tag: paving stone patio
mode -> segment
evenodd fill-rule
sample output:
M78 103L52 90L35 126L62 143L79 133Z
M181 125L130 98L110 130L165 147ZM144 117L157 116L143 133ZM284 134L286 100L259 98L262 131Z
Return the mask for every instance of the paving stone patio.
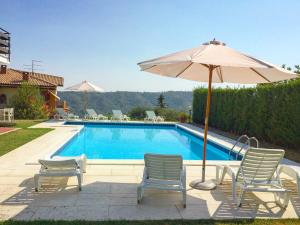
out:
M247 194L245 203L240 208L236 207L232 200L230 180L228 180L222 185L211 191L201 191L192 189L188 187L187 208L181 207L181 193L161 191L147 191L141 205L136 205L136 188L142 177L143 166L138 163L122 165L93 163L88 165L87 172L84 176L84 183L82 191L78 191L75 178L47 178L41 191L37 193L34 191L33 176L39 169L37 159L46 156L80 130L80 126L62 126L60 122L50 122L36 125L40 127L54 127L55 130L5 155L0 158L0 219L31 220L39 219L72 220L96 220L121 219L132 220L155 219L193 219L216 218L220 219L243 218L298 218L300 214L300 200L296 192L295 185L289 180L284 181L285 185L292 190L292 196L288 207L285 211L276 205L272 194L265 194L254 193ZM187 165L187 183L201 176L201 167L197 165ZM208 166L207 173L207 178L215 179L215 166Z

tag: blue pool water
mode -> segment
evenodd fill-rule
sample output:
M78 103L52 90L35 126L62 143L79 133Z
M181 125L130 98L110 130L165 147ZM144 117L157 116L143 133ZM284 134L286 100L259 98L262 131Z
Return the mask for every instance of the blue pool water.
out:
M203 139L200 138L174 125L146 125L102 124L92 125L94 124L85 124L83 130L66 144L65 146L55 153L55 155L64 156L75 156L85 154L88 159L143 159L145 153L174 154L179 154L186 160L195 160L202 159L203 149ZM228 151L220 146L216 145L212 143L208 143L207 148L207 160L228 160Z

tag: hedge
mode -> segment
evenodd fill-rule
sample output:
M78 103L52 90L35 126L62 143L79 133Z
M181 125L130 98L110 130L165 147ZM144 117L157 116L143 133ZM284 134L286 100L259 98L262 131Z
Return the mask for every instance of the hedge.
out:
M209 126L225 131L231 132L239 135L244 134L257 137L260 140L264 140L271 143L280 145L284 147L299 148L300 144L300 79L283 83L260 85L254 88L249 88L233 89L229 88L223 89L219 88L212 91L211 109L209 121ZM207 89L203 88L196 88L193 93L193 122L204 124Z

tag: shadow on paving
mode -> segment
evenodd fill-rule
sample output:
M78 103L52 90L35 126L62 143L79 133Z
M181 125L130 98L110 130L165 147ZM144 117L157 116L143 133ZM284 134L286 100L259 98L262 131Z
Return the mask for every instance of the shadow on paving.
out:
M223 184L218 186L220 190L229 201L223 201L212 216L214 218L220 219L243 218L281 218L286 211L292 209L284 209L280 207L275 203L274 197L271 193L266 200L265 196L263 199L255 194L250 192L246 192L243 203L241 207L237 207L234 203L232 199L232 193L231 182L225 181ZM300 199L297 193L296 185L290 181L285 180L284 185L287 189L291 190L291 197L290 201L295 212L295 215L300 216ZM214 195L212 191L214 197L218 202L220 195Z
M268 202L264 202L253 194L246 195L246 201L240 208L235 206L232 200L231 188L231 184L228 182L220 186L215 190L208 192L198 192L194 190L188 189L187 202L187 209L182 208L181 202L182 198L181 193L162 191L147 191L141 204L137 205L136 193L137 183L94 182L83 185L83 189L80 193L77 186L68 185L68 178L45 178L40 192L35 192L32 178L24 180L19 186L25 188L0 203L0 213L1 219L26 220L117 220L146 220L169 219L208 219L212 218L221 219L265 217L281 218L285 210L275 205L274 200L270 198ZM300 201L295 189L295 185L288 181L284 183L293 190L291 200L292 205L299 217ZM215 201L208 201L209 197Z

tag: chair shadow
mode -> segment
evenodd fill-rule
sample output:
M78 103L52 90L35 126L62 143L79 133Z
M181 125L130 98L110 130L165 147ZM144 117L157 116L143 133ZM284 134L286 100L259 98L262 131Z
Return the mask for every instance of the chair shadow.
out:
M225 180L222 185L218 185L217 189L226 196L226 200L220 199L220 195L215 192L211 192L216 201L221 201L221 203L213 215L213 217L218 219L241 218L252 218L250 219L259 218L281 218L287 210L291 210L290 206L289 204L288 209L284 209L280 207L275 203L274 197L272 194L271 198L266 198L261 195L257 196L256 194L249 192L246 193L241 207L237 207L232 198L232 192L231 183L229 180ZM298 196L296 191L295 193L295 185L289 183L289 187L285 185L288 189L292 190L291 195L291 201L292 207L295 211L296 215L299 217L300 202ZM294 186L293 189L290 187ZM263 199L260 197L264 197Z
M182 193L165 191L146 191L141 204L137 204L136 190L138 183L125 183L97 181L83 184L82 191L78 191L78 185L71 185L68 178L53 177L55 178L43 178L42 186L39 192L35 192L33 178L26 179L18 185L23 189L11 195L0 203L0 208L4 210L0 214L0 219L25 220L121 220L142 220L171 219L194 218L194 215L190 215L188 209L182 207ZM201 215L207 215L206 219L210 218L207 206L206 201L192 196L187 196L188 201L198 201L201 206ZM71 183L75 183L75 179Z

